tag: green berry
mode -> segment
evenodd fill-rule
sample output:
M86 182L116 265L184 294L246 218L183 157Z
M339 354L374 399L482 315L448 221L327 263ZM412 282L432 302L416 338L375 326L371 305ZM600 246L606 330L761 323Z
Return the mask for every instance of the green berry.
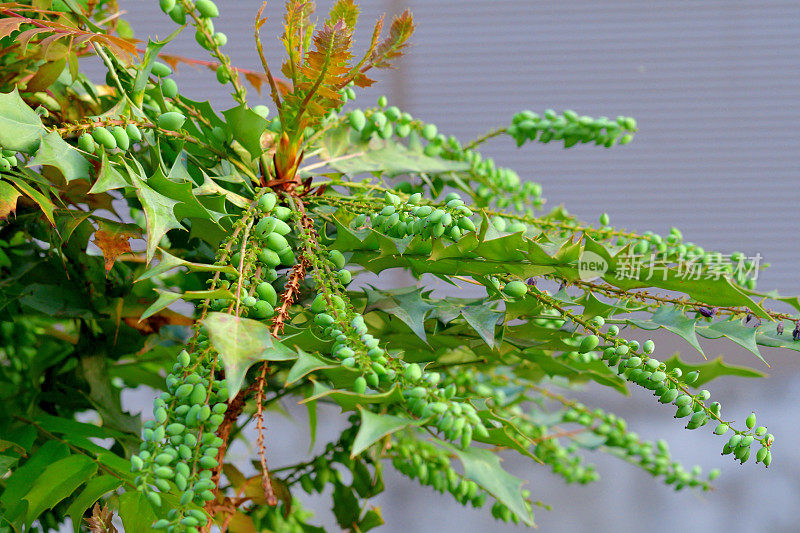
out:
M262 212L267 213L271 212L277 204L278 197L273 193L267 193L260 198L258 203L258 207Z
M755 413L751 413L746 419L745 423L747 428L751 429L755 426L756 422L756 417Z
M599 338L595 335L589 335L584 337L578 349L579 353L586 353L591 351L595 349L599 344Z
M172 74L172 69L164 63L158 62L154 62L151 68L151 73L156 76L160 78L166 77Z
M337 269L342 269L345 265L345 259L342 253L338 250L331 250L329 253L329 259L333 262Z
M513 298L521 298L527 294L527 287L525 283L521 281L516 280L508 283L503 289L503 293Z
M172 9L174 9L176 4L176 0L161 0L159 1L161 10L165 13L169 13Z
M422 375L422 371L420 366L416 363L410 363L406 368L404 373L404 377L409 381L415 383L420 379Z
M352 388L353 392L360 394L364 394L366 390L367 383L364 376L359 376L354 382Z
M123 151L127 151L130 145L130 140L127 135L125 129L120 126L115 126L111 128L111 132L116 141L118 148Z
M117 142L114 136L104 127L96 127L92 132L92 136L95 141L109 150L114 150L117 146Z
M177 83L172 78L162 80L161 84L161 90L164 97L169 98L175 98L178 94L178 88Z
M437 127L433 124L426 124L422 130L422 137L428 141L432 141L436 136L438 132Z
M348 285L351 281L352 279L352 275L350 271L345 269L341 269L343 270L338 271L337 276L338 280L344 285Z
M277 293L271 283L265 282L261 282L256 288L256 293L260 299L264 300L273 306L277 304Z
M158 117L157 124L159 128L170 131L176 131L180 129L184 123L186 119L184 115L178 112L173 111L164 113Z
M366 124L366 118L362 110L357 109L350 112L348 117L348 121L352 129L359 132L363 130Z
M714 433L718 435L722 435L726 433L729 429L728 425L724 423L721 423L715 428Z
M83 133L78 140L78 147L82 150L86 152L92 154L96 152L97 146L92 136L88 133Z
M141 132L138 127L134 124L129 124L125 126L125 131L131 142L139 142L142 140L142 136Z
M219 12L218 8L215 3L211 0L197 0L195 7L202 17L209 18L215 18L219 16Z
M186 15L185 11L182 6L177 5L167 13L175 23L179 25L184 25L186 22Z

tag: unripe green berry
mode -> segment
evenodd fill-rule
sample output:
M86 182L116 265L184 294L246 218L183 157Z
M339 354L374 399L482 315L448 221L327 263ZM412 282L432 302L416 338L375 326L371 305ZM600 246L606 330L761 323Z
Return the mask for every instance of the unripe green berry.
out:
M364 394L366 390L367 383L364 376L359 376L354 382L352 388L353 392L360 394Z
M115 138L106 128L102 127L96 127L92 132L92 136L95 141L105 147L106 149L111 150L115 149L117 146L117 142Z
M599 344L599 338L595 335L589 335L584 337L578 349L579 353L586 353L591 351L595 349Z
M172 78L162 80L160 85L163 96L167 98L175 98L178 94L178 88L177 83Z
M516 280L510 282L503 287L503 292L507 295L513 298L521 298L527 294L527 287L525 283L521 281Z
M92 136L88 133L83 133L78 140L78 147L82 150L86 152L91 154L95 153L97 147L95 142ZM10 164L9 167L10 170Z
M151 73L155 76L161 78L169 76L172 74L172 69L164 63L158 62L154 62L151 68Z
M202 17L209 18L215 18L219 16L219 12L218 8L212 0L197 0L195 7Z
M746 419L745 423L748 429L752 429L755 426L756 422L756 417L755 413L751 413Z
M165 130L176 131L182 127L186 119L184 115L178 112L173 111L164 113L158 117L157 122L158 127Z

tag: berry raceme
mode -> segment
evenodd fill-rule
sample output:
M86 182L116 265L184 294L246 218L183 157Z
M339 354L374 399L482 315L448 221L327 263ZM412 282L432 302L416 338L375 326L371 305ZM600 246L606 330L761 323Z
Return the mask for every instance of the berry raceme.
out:
M518 146L522 146L527 141L537 141L541 143L547 143L553 140L562 140L566 149L578 143L587 143L591 142L609 148L616 144L624 145L632 141L633 133L637 130L635 118L619 116L616 120L611 120L606 117L594 118L587 116L579 116L574 111L566 110L560 115L552 110L546 110L543 116L527 110L514 115L511 126L505 132L516 140Z
M567 310L556 300L544 292L528 285L527 292L549 308L556 311L561 318L575 322L587 331L587 335L575 340L579 357L585 361L600 358L610 367L616 367L617 374L628 381L653 391L661 403L671 403L677 408L675 418L690 417L685 429L696 429L705 425L712 420L719 421L714 433L721 435L731 428L737 436L741 436L744 444L737 442L737 447L727 444L723 450L723 454L739 451L735 456L743 464L749 457L750 446L757 438L765 452L760 452L760 461L767 466L771 461L770 448L775 438L766 432L766 428L758 428L758 434L752 429L755 424L755 415L747 419L747 430L734 430L731 423L723 421L720 416L721 406L716 402L706 405L711 393L703 389L697 394L690 394L687 388L699 378L697 370L683 376L680 368L667 369L665 364L650 355L656 347L650 339L642 346L636 341L618 337L619 329L613 324L604 333L602 320L591 322ZM602 351L600 355L593 351L595 347Z
M527 181L523 183L519 176L511 169L497 167L491 158L484 159L479 152L462 146L455 137L447 137L439 133L435 125L423 123L394 106L383 107L364 110L358 109L352 111L348 114L346 122L362 142L376 136L385 140L395 136L401 139L407 139L409 148L422 150L425 155L442 158L448 160L468 163L470 167L468 174L476 182L473 195L480 205L488 205L493 202L501 208L512 207L518 211L524 211L527 204L539 208L543 203L540 184Z
M402 238L412 235L421 235L424 239L446 237L457 242L465 233L476 230L475 224L469 217L473 214L456 193L449 193L445 199L445 205L438 207L430 205L419 205L422 197L419 193L412 194L404 203L397 195L387 192L384 197L384 207L378 211L362 213L355 217L351 224L354 228L362 227L369 221L372 228L395 238Z

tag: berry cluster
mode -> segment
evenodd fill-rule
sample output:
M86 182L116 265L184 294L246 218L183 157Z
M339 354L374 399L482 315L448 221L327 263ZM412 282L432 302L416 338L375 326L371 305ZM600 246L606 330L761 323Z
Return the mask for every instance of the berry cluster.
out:
M12 168L17 166L19 162L17 158L17 152L13 150L2 149L0 152L0 171L8 171Z
M414 193L404 201L394 194L387 192L384 197L384 206L381 210L368 213L361 213L354 218L351 225L356 228L364 226L368 219L372 228L395 238L401 238L412 235L419 235L426 239L446 237L454 241L460 240L464 233L477 230L475 224L469 217L473 214L457 193L449 193L445 198L445 203L439 207L427 204L420 205L422 198L421 193Z
M617 143L621 145L628 144L633 138L632 133L636 131L636 122L633 118L620 116L615 120L611 120L606 117L593 118L588 116L580 116L572 110L566 110L560 115L549 109L544 112L544 117L527 110L516 114L512 119L512 125L505 131L516 141L518 146L522 146L526 141L537 141L541 143L547 143L553 140L562 140L566 149L578 143L586 143L590 142L610 148Z
M143 441L139 454L131 457L132 471L137 472L136 485L154 505L161 506L161 498L154 488L162 492L170 492L176 488L182 493L179 506L171 509L167 519L160 520L153 526L157 530L197 532L208 518L204 511L191 506L201 506L214 498L215 483L212 479L212 470L218 466L218 453L223 441L214 433L223 421L227 407L228 392L224 381L214 378L214 358L207 341L201 334L197 347L201 350L194 362L187 351L182 351L166 380L167 390L154 401L154 419L144 423Z

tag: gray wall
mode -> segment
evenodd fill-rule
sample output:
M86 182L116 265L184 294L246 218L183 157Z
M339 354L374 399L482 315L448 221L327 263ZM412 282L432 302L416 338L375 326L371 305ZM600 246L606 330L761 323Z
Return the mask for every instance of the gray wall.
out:
M506 139L490 143L484 152L526 177L541 182L550 205L565 203L570 210L592 222L605 210L617 226L666 232L672 224L681 228L687 239L724 252L761 253L773 266L761 277L761 287L800 293L796 265L800 264L798 190L795 179L800 158L798 86L800 81L800 6L795 2L582 1L554 2L451 0L365 1L359 41L363 47L376 14L411 7L419 24L411 53L396 71L381 74L382 83L360 100L368 106L384 91L392 102L466 140L507 121L519 109L573 108L581 114L636 117L641 131L631 145L608 150L582 145L566 151L553 145L517 149ZM590 487L567 487L540 467L510 459L510 467L529 480L534 496L554 506L554 512L536 512L542 531L728 531L797 531L798 469L796 402L800 399L792 356L770 352L771 381L737 382L722 380L711 391L741 420L752 406L779 438L771 470L749 465L739 468L717 454L722 442L708 431L688 432L648 396L635 392L633 401L590 387L582 397L628 418L634 429L647 438L668 437L675 455L688 463L724 468L715 493L702 495L673 492L650 481L648 476L613 459L597 457L603 479ZM389 476L386 494L377 499L389 523L382 531L515 531L476 512L464 512L447 498L396 476ZM219 0L223 16L216 25L232 39L227 49L240 66L258 68L251 37L252 19L261 1ZM272 416L268 436L274 466L293 460L308 438L301 424ZM166 36L174 27L149 0L121 1L141 39L149 34ZM208 72L183 68L178 78L184 93L225 105L231 100ZM164 51L201 57L189 31ZM265 35L280 30L280 0L271 0ZM730 345L716 343L709 356L723 350L733 361L755 363ZM282 54L275 39L265 40L273 66ZM311 501L323 522L333 524L323 500ZM131 394L130 405L149 405L146 391ZM331 410L322 431L333 432L337 425L336 410ZM243 463L252 452L238 449ZM672 349L666 340L658 346Z

